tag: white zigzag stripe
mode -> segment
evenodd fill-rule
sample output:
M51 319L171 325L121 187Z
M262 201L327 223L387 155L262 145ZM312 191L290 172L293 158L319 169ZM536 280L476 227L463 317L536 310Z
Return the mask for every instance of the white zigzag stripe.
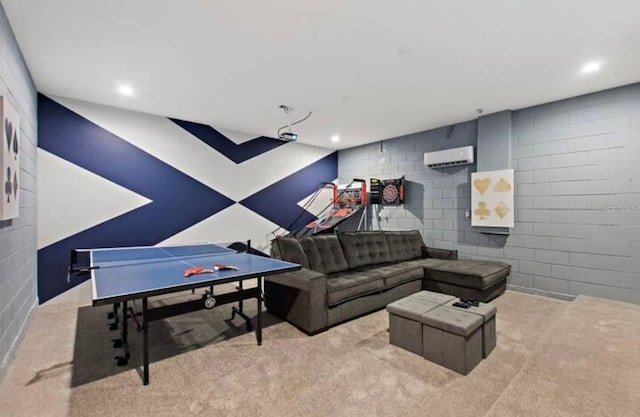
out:
M195 242L211 242L216 243L243 242L250 238L252 247L266 253L269 253L270 240L268 235L275 230L278 226L252 211L239 204L234 204L226 209L184 230L159 244L183 244Z
M147 204L150 200L56 156L42 149L38 149L37 202L39 209L37 214L38 240L38 250L93 226Z
M166 118L63 98L52 97L59 103L168 164L232 199L239 201L294 173L333 152L333 150L294 143L289 143L239 164L235 163Z
M241 144L249 141L256 138L261 136L243 132L239 132L234 130L220 128L216 127L215 129L236 144Z

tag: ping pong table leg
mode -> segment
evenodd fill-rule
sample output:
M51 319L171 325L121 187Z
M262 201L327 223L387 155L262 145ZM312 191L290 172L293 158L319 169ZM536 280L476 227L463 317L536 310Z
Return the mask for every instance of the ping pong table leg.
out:
M120 303L114 303L113 306L113 311L112 313L108 313L107 318L109 319L113 319L114 321L109 325L109 329L113 331L118 329L119 321L118 309L120 305Z
M142 301L143 317L142 315L143 323L143 384L148 386L149 382L149 356L148 333L148 314L148 300L145 296Z
M243 301L241 298L238 303L238 309L240 313L243 313ZM243 282L241 279L238 284L237 290L242 291L243 289Z
M122 348L123 353L122 356L116 356L117 366L126 366L130 358L130 354L128 344L128 317L127 301L122 302L122 316L121 339L113 339L113 348Z
M258 277L257 280L258 291L257 300L257 326L256 330L257 344L261 346L262 340L262 296L261 298L262 290L262 277Z
M119 319L118 318L118 311L119 303L113 303L112 308L113 311L109 313L108 312L107 318L110 319L114 319L114 322L117 323Z
M123 301L122 306L122 340L123 346L127 346L128 342L128 305L127 301Z

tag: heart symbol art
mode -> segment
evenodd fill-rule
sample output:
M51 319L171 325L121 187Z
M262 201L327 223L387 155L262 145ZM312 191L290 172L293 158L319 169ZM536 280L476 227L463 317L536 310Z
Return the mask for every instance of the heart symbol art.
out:
M474 187L482 194L490 187L491 183L492 182L490 178L484 178L482 179L475 179L473 182Z

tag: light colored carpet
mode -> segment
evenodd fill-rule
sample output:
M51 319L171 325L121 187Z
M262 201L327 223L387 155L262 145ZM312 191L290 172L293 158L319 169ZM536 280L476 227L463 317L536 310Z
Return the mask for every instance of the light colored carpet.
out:
M527 363L494 405L487 416L571 416L640 416L640 306L587 297L578 297L566 310L563 316L552 325L552 330Z
M638 415L640 384L640 306L584 297L568 302L509 291L493 302L498 308L498 347L467 376L462 376L388 344L388 317L383 310L337 326L311 338L288 324L266 315L262 346L256 346L254 333L247 333L240 319L229 321L230 305L151 323L151 384L143 387L140 376L141 334L131 334L132 359L129 367L118 368L112 358L119 353L108 342L117 335L107 329L105 314L110 308L89 306L90 293L81 285L75 294L38 308L0 388L0 416L112 416L124 414L138 416L214 415L219 416L408 416L625 416ZM251 316L255 311L254 301L246 307Z

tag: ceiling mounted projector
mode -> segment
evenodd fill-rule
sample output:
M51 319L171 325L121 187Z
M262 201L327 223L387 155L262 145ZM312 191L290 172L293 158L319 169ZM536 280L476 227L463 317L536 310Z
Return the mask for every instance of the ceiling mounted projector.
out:
M299 136L291 131L291 126L302 122L306 120L311 116L312 112L310 112L307 116L297 121L288 123L288 124L283 126L278 129L277 133L277 137L285 141L296 141ZM285 114L289 115L289 114L293 109L292 107L285 105L280 105L279 108L283 110ZM286 128L288 130L284 132L281 131Z
M298 137L298 135L294 133L290 132L284 132L279 135L279 138L288 141L296 141Z

